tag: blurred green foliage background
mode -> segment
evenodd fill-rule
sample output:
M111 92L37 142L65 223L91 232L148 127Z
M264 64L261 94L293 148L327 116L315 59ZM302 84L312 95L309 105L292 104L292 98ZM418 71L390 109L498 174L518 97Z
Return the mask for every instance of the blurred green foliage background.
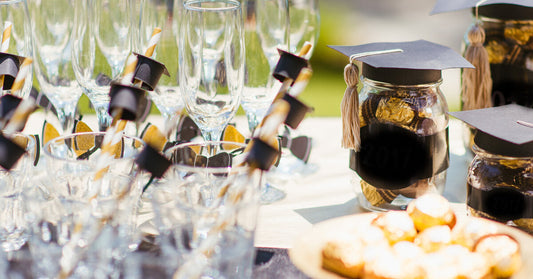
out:
M348 61L346 57L327 47L327 45L352 45L383 41L406 41L423 39L448 46L460 53L462 45L463 35L472 21L470 11L463 11L434 15L429 14L435 2L426 0L319 0L321 20L319 41L310 60L314 74L306 90L301 96L303 101L314 108L313 116L340 116L340 104L345 88L343 77L343 69ZM460 82L459 70L444 70L443 75L444 81L441 88L447 98L450 110L457 110L459 106ZM80 102L79 108L82 114L90 111L88 99L84 96ZM151 113L158 113L154 106Z

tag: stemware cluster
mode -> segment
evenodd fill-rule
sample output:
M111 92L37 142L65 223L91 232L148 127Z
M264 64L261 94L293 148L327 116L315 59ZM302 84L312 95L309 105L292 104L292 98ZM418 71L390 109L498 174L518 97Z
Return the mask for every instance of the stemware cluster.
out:
M30 255L31 269L21 271L22 275L38 278L113 278L142 276L149 261L137 259L143 248L159 248L161 252L149 257L162 257L154 276L181 278L248 278L252 275L253 241L261 190L265 183L265 174L280 152L270 140L276 138L278 126L288 115L288 107L270 112L280 114L267 121L263 119L276 94L272 73L279 59L278 49L289 50L289 5L287 1L180 0L89 0L85 1L57 0L37 1L13 0L0 2L0 23L4 26L0 54L11 57L8 64L0 60L0 83L2 87L0 125L0 265L7 261L4 253ZM32 65L35 65L37 87L47 98L53 107L61 128L57 135L43 131L42 137L22 133L26 121L35 108L34 100L28 97L33 86ZM221 135L243 101L253 131L262 122L268 132L254 136L252 143L221 141ZM138 137L126 128L132 119L138 127L148 94L166 120L166 126L161 136L148 128ZM184 128L183 107L202 133L204 141L187 143L170 139L174 129ZM96 112L99 132L92 132L77 116L77 104L82 93L88 97ZM10 156L4 141L19 147L22 159L12 160ZM160 74L153 73L146 59L162 65ZM142 75L158 75L154 82L143 80ZM269 163L257 163L266 153ZM275 15L280 24L267 24ZM267 148L257 155L254 148ZM251 114L247 104L257 110Z

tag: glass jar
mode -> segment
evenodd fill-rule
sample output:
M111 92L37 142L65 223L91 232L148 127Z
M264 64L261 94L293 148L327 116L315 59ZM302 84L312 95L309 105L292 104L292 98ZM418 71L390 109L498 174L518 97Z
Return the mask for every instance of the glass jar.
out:
M403 70L400 79L393 78L399 73L381 73L375 75L371 66L363 64L362 88L359 94L359 111L361 144L358 151L352 150L350 156L350 168L356 172L360 179L354 179L354 186L363 192L358 196L360 205L372 211L403 210L411 200L427 192L442 193L445 185L446 173L449 163L448 125L447 104L439 86L442 80L440 71L429 70Z
M488 53L491 72L491 76L493 81L492 96L493 106L499 106L514 103L528 107L533 107L533 8L517 5L499 4L479 7L479 18L485 31L486 36L484 46ZM467 33L465 36L465 45L468 45Z
M491 95L493 106L500 106L513 103L528 107L533 107L533 8L518 5L502 4L493 4L479 7L479 18L486 35L484 46L488 53L491 73L493 83ZM469 151L473 144L473 132L466 126L463 131L465 145ZM469 44L467 31L464 37L465 49Z
M501 155L490 152L474 144L473 149L475 156L469 167L467 179L467 208L470 215L487 218L514 226L518 227L529 232L533 232L533 195L531 194L533 190L533 154L531 151L527 152L519 152L525 156L517 154Z

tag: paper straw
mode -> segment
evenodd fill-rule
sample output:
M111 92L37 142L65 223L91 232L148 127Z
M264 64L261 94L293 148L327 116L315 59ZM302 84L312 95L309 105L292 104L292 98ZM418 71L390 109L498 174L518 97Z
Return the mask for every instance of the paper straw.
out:
M2 38L2 41L0 51L6 53L8 52L10 41L12 27L12 23L10 21L6 21L4 27Z
M312 44L308 41L306 41L302 47L298 55L298 56L303 57L304 57L308 54L312 47Z
M153 32L149 41L148 46L145 52L145 56L150 57L152 56L159 41L161 37L162 28L157 27L155 28L154 28Z
M304 90L307 86L311 78L312 74L312 70L308 68L304 68L300 73L294 83L290 90L288 92L291 96L296 97L304 91Z
M131 85L133 79L137 64L138 60L137 56L133 54L130 54L127 60L120 83L124 85Z
M24 59L24 61L20 67L19 71L14 82L11 89L12 93L14 93L20 90L21 90L30 71L31 63L32 65L33 59L28 57Z

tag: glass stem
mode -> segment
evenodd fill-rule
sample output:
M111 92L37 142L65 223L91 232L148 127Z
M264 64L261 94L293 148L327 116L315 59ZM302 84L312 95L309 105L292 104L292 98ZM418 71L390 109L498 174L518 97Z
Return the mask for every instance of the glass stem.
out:
M65 134L73 133L74 122L76 111L76 104L70 104L56 111L58 115L57 115L62 127L64 135Z
M95 109L98 121L99 131L106 131L109 126L110 126L112 122L112 118L109 114L108 112L108 108L104 105L100 106L95 106Z
M248 126L251 134L253 134L253 133L255 129L259 124L260 120L261 120L255 112L254 110L253 112L249 111L251 112L246 112L247 122L248 120Z

